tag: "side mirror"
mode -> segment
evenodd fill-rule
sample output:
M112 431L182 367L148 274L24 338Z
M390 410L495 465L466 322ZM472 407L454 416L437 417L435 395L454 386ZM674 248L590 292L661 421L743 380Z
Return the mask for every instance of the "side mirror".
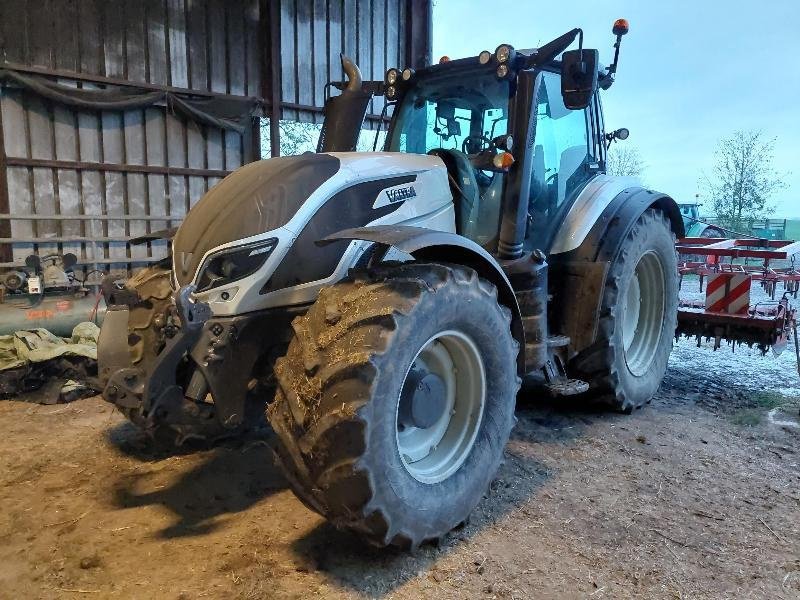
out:
M598 68L599 54L596 49L568 50L562 54L561 85L562 97L566 107L573 110L583 109L587 107L597 86L598 80Z

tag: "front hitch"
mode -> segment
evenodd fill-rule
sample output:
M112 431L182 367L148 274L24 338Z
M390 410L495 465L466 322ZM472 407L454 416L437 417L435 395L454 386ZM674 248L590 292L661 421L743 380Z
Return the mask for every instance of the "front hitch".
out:
M98 345L100 375L108 380L103 392L104 398L122 408L139 410L147 416L148 425L153 425L155 414L180 415L185 395L176 380L176 372L181 361L186 354L199 340L205 323L212 315L209 304L191 299L196 286L186 285L179 290L176 296L176 307L181 326L166 342L165 346L156 359L150 372L146 373L141 369L132 366L127 346L129 306L115 306L110 309L111 319L102 328Z
M184 399L183 389L176 383L176 372L179 364L183 357L199 340L204 324L211 317L212 312L208 304L191 299L196 288L191 283L179 289L176 300L176 307L181 326L180 330L172 337L168 339L164 348L159 355L144 387L143 406L149 413L154 414L163 408L167 413L179 408Z

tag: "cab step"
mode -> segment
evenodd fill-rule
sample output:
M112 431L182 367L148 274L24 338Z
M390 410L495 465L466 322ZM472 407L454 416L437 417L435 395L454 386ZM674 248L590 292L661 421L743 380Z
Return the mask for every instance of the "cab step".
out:
M547 343L548 347L553 348L560 347L564 347L568 346L571 340L569 336L563 335L550 335L547 339Z
M564 377L560 377L545 383L543 387L547 390L550 395L554 397L562 397L578 395L589 391L589 383L579 379L573 379Z

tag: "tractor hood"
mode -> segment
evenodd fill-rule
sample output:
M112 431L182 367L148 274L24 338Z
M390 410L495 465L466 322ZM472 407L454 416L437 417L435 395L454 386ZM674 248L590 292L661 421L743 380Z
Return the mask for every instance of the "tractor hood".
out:
M173 241L173 254L181 259L176 262L176 278L181 285L188 283L192 278L205 254L218 246L256 235L285 225L315 190L337 173L340 167L340 160L329 154L306 154L298 156L273 158L254 162L237 169L205 194L186 216Z

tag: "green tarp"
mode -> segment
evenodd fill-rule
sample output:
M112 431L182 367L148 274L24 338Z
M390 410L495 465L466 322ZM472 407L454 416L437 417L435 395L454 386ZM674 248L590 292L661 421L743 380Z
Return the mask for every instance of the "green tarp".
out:
M32 363L39 363L65 356L83 357L96 360L97 356L97 339L100 327L90 322L79 323L74 329L71 338L61 338L42 328L18 331L11 335L0 336L0 371L24 367Z

